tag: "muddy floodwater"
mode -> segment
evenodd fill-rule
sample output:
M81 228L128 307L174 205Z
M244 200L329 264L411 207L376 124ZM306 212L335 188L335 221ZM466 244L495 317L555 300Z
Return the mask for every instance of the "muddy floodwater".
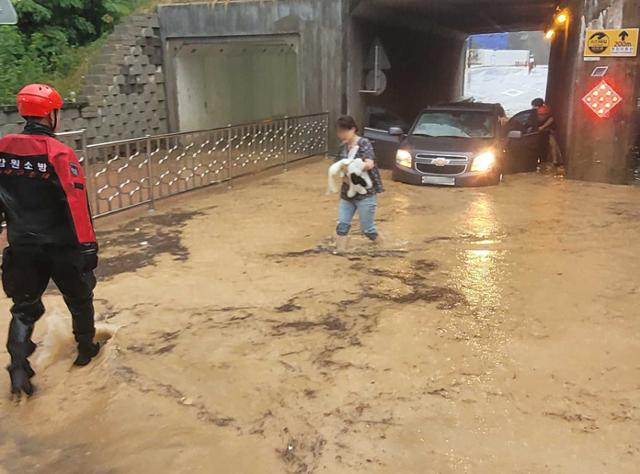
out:
M74 354L70 320L60 296L53 290L44 297L48 311L36 328L34 363L37 392L29 401L10 402L8 375L0 373L0 474L155 474L159 473L228 474L380 473L389 474L470 473L638 473L640 462L640 189L566 181L539 175L510 176L502 186L482 189L445 189L410 187L386 180L387 193L380 197L380 226L385 242L376 249L355 235L346 258L330 254L338 198L325 195L327 161L315 161L284 173L274 173L235 184L233 190L211 188L161 203L154 214L141 210L98 221L99 235L103 250L97 298L99 338L109 341L95 363L83 369L71 368ZM2 335L9 324L9 302L0 302ZM3 366L9 358L3 347L0 356Z

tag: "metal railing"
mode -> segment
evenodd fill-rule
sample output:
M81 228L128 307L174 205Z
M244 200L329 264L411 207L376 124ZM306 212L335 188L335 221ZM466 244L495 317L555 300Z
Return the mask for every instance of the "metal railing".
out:
M278 166L285 167L290 163L309 157L328 153L328 112L310 115L287 117L200 131L172 133L154 136L87 145L84 130L57 134L58 138L74 148L84 167L90 203L94 216L99 217L146 204L152 207L157 200L207 186L226 182L245 175Z
M83 162L85 158L87 142L85 129L81 129L79 130L56 133L56 138L66 144L72 147L76 153L78 158L81 163Z

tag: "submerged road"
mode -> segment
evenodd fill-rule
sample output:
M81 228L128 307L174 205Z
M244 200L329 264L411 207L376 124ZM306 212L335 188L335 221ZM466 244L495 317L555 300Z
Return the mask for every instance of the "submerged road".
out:
M442 189L410 187L386 180L388 192L380 198L380 225L386 239L382 248L370 248L363 239L353 238L353 252L347 257L332 256L329 243L335 222L336 196L325 196L327 162L315 162L290 171L239 183L231 191L209 189L163 202L157 211L125 214L98 221L103 254L97 300L101 339L110 339L96 363L84 369L72 369L73 347L69 318L56 292L46 295L47 313L35 331L39 349L33 357L38 393L30 400L16 405L3 395L0 399L0 473L137 474L412 473L635 473L640 462L640 276L639 269L640 189L565 181L538 175L511 176L502 186L483 189ZM9 302L3 298L1 333L7 331ZM0 394L9 393L8 376L0 377Z

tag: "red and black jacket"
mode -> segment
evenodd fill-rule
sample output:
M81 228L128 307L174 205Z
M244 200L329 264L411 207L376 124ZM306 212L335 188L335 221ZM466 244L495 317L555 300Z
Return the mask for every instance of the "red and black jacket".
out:
M72 149L55 139L52 130L40 124L28 123L22 134L10 135L0 139L0 202L8 230L8 241L11 246L55 245L68 246L79 246L86 253L97 252L97 245L88 202L85 179L82 167Z

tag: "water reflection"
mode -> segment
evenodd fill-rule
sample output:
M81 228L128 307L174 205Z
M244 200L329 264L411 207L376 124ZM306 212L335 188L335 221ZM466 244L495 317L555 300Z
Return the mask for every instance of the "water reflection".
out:
M478 250L461 250L458 257L461 264L458 268L457 276L467 300L477 314L483 317L487 317L502 304L502 293L499 283L501 271L501 262L503 258L503 251L484 249Z
M500 236L501 227L495 212L495 204L492 197L485 194L477 194L471 199L463 220L461 233L474 237L478 243L485 241L496 241Z
M482 352L487 353L487 345L504 339L504 334L500 328L500 322L506 310L504 298L505 274L505 252L503 246L505 235L496 211L493 197L484 193L474 195L463 215L458 230L463 237L462 245L457 254L457 264L452 273L454 283L467 299L471 312L471 318L464 318L464 322L458 329L468 340L482 347Z

